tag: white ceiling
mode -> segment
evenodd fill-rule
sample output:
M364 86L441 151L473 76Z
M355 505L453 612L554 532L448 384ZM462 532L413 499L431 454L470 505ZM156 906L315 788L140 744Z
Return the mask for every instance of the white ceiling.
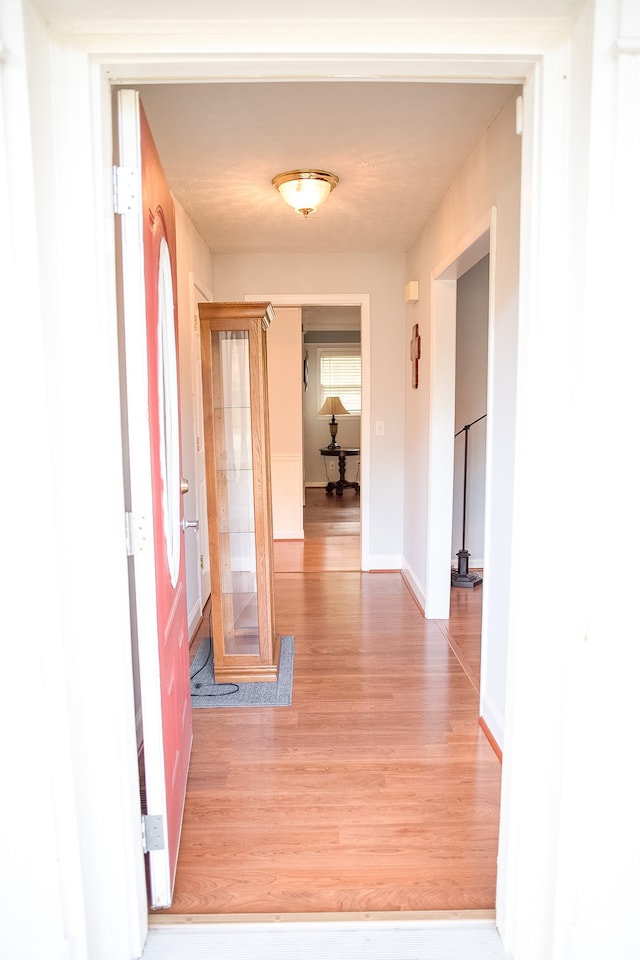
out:
M142 85L140 94L171 190L214 253L404 252L408 249L479 139L516 88L510 85L412 82L257 82ZM306 220L286 206L270 181L276 173L300 167L322 168L337 174L341 180L325 204Z
M172 191L212 250L219 254L244 252L404 252L410 246L478 141L516 88L505 84L371 80L282 80L140 84L141 95ZM229 31L241 44L251 19L254 32L292 28L313 38L314 25L352 35L355 27L419 24L423 34L429 22L465 25L494 19L497 30L510 23L542 24L567 22L584 0L397 0L391 7L387 0L325 0L321 9L300 7L299 0L275 0L266 8L263 0L234 0L233 5L211 0L32 0L37 9L60 30L83 35L132 36L144 36L147 30ZM326 168L339 176L340 183L320 210L305 220L286 206L270 183L275 174L298 166Z

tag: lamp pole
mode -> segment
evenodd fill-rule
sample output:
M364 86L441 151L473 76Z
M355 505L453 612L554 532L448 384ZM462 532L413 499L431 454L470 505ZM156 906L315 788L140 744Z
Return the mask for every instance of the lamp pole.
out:
M466 548L466 524L467 490L468 444L469 429L488 415L485 414L465 426L455 434L454 439L464 431L463 497L462 512L462 548L457 552L458 562L458 570L452 569L451 574L451 585L455 587L463 587L472 588L482 583L483 579L481 575L469 572L469 552Z

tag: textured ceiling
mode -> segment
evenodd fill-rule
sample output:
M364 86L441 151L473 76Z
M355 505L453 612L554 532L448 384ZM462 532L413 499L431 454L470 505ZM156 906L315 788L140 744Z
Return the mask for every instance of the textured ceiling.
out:
M413 82L255 82L142 85L138 88L172 192L214 253L361 252L404 252L411 245L477 142L516 89L509 85ZM340 182L324 205L306 220L286 206L271 183L274 174L297 167L323 168L338 175Z

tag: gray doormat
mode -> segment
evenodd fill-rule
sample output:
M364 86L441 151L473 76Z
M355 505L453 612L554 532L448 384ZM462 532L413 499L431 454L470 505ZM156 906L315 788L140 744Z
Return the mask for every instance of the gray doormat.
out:
M292 701L294 646L294 636L282 636L281 641L278 678L275 682L215 683L213 662L210 637L203 639L191 665L191 700L193 708L290 706Z

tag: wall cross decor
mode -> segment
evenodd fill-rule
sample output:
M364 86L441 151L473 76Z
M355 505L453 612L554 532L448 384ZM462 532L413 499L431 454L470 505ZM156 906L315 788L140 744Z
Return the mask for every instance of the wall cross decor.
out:
M410 342L410 360L412 364L412 387L417 390L418 387L419 375L418 364L421 354L421 339L419 335L419 324L414 324L412 330L413 337Z

